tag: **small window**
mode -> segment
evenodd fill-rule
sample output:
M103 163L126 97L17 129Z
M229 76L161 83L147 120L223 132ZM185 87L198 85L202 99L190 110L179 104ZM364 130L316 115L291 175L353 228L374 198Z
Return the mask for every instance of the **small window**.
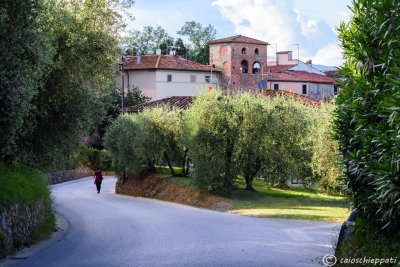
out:
M172 80L172 75L168 74L167 77L167 82L171 82Z
M191 83L195 83L196 81L196 75L190 75L190 81Z
M308 85L304 84L302 86L302 94L305 95L307 94L307 86Z
M246 48L242 48L242 54L246 54Z
M259 51L257 47L254 52L255 55L258 55L259 53Z
M241 67L240 69L242 73L248 73L248 62L245 60L244 59L241 63Z
M260 64L257 62L256 61L253 65L252 72L254 74L258 74L260 69Z
M337 87L335 84L334 89L334 95L337 95L338 92Z
M315 85L314 86L314 94L317 95L318 95L319 91L319 85L317 84Z
M280 84L276 83L274 85L274 90L279 90L279 85Z
M205 81L206 83L210 83L210 76L205 76Z

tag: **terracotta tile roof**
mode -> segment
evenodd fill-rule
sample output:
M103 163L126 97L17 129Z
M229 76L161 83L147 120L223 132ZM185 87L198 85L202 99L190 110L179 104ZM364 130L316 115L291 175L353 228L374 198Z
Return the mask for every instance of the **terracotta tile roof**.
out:
M269 72L269 71L274 72L280 72L285 71L297 65L295 64L291 64L293 65L284 65L268 66L266 67L266 71Z
M265 45L269 45L269 43L251 38L245 36L239 35L235 35L237 36L233 36L225 38L214 40L207 42L207 44L229 43L243 43L252 44Z
M335 83L335 82L333 78L314 73L310 73L305 71L292 71L286 70L288 71L278 72L270 72L266 73L266 79L269 81L279 81L286 82L284 81L293 82L303 82L322 83L331 84Z
M153 101L151 101L141 104L125 108L127 112L139 112L143 111L144 108L150 108L165 105L169 106L171 108L187 109L192 103L195 98L194 96L172 96L174 97L165 98Z
M333 78L341 78L342 76L339 72L338 70L323 70L323 71L326 75L327 76Z
M319 106L321 105L321 101L317 99L312 98L305 96L300 95L295 93L289 92L282 90L278 90L264 89L260 94L264 95L264 96L272 98L279 95L284 97L287 98L293 98L298 101L300 101L306 104Z
M142 55L140 64L137 64L138 56L126 56L125 58L126 60L124 66L124 70L148 70L152 69L171 70L177 70L200 71L217 71L221 71L208 65L204 65L194 61L186 59L178 55L173 56L169 55Z
M310 73L305 71L298 71L288 70L297 65L279 65L277 66L267 66L265 75L268 81L279 81L300 82L304 82L323 83L332 84L336 81L331 77L318 74L314 73Z

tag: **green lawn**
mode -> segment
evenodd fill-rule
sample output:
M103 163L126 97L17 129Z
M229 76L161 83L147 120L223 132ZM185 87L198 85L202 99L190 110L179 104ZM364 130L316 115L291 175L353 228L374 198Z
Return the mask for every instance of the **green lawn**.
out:
M219 196L224 200L229 202L233 205L228 212L230 213L253 216L275 218L308 220L332 222L341 222L346 220L349 215L346 201L346 197L339 195L335 195L324 193L314 189L307 189L303 187L293 186L286 190L277 188L269 188L263 180L257 179L253 182L253 186L258 192L255 193L242 190L233 191L229 196ZM237 180L234 184L240 188L244 188L245 184L244 180Z
M346 220L349 215L347 201L345 196L337 194L329 194L313 189L305 188L301 186L292 186L288 189L268 188L267 184L261 179L255 179L252 186L259 192L249 192L242 189L245 188L245 182L242 178L235 181L235 186L239 188L228 195L217 195L221 198L231 204L231 208L225 212L236 214L251 216L275 218L309 220L331 222L342 222ZM190 178L171 177L169 169L164 167L158 167L157 170L159 176L163 178L169 178L175 183L182 183L190 186ZM175 172L180 173L179 167Z

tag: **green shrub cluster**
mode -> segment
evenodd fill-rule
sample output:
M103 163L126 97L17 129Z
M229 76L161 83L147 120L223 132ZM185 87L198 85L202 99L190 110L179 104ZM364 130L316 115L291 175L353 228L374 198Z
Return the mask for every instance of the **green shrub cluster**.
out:
M16 166L12 167L4 164L0 164L0 209L5 206L21 203L25 203L34 201L43 198L50 199L50 193L47 187L47 182L46 178L43 173L39 172L39 171L22 166Z
M339 30L346 62L340 71L344 78L342 85L344 90L339 94L337 101L338 105L336 124L336 132L339 143L345 169L344 181L350 193L354 198L354 207L358 208L367 219L373 221L377 226L391 232L400 230L400 100L400 18L399 14L400 6L400 1L353 0L353 8L354 16L348 24L342 24Z
M187 176L191 164L190 175L196 188L204 190L213 190L217 189L228 190L233 187L234 178L240 176L246 178L246 190L253 190L252 183L255 177L264 178L269 184L287 188L289 180L294 178L304 180L308 183L316 184L328 190L337 189L336 177L340 170L337 164L336 143L330 136L332 122L331 103L318 107L310 106L290 98L276 97L272 99L245 93L233 95L221 90L215 90L211 92L206 91L196 98L194 102L188 110L171 110L165 107L148 109L138 114L120 116L105 134L105 145L110 153L116 172L121 173L125 171L136 173L142 169L140 164L145 164L149 170L156 164L167 164L175 176L173 165L182 167L182 176ZM326 146L329 151L323 151Z
M37 231L31 233L31 239L23 243L19 240L14 238L13 245L17 248L32 244L37 241L47 238L50 234L54 232L55 226L55 219L52 207L51 195L47 185L48 185L47 180L44 174L34 169L19 165L20 166L8 166L0 162L0 211L1 211L8 207L18 204L28 204L37 201L44 202L45 212L42 214L43 220ZM3 251L0 251L0 258L5 255ZM0 248L2 244L1 240L2 237L0 233Z
M76 167L82 166L86 166L94 170L100 169L104 171L113 169L112 168L112 161L110 156L107 150L101 150L96 148L90 147L84 146L86 145L81 145L79 152L78 152L73 161L73 166Z
M184 147L178 140L182 136L181 129L181 114L170 110L165 107L159 107L152 109L148 109L138 114L121 116L107 129L104 139L104 143L111 156L114 169L119 176L124 172L136 173L143 169L141 165L145 164L148 170L155 171L155 164L167 164L170 168L172 174L176 175L171 165L174 164L182 167L184 175L187 168L187 159Z

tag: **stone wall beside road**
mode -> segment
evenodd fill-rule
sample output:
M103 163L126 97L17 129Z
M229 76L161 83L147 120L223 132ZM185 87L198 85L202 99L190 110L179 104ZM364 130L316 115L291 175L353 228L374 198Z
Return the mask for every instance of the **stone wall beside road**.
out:
M56 184L69 181L78 179L91 176L93 175L93 171L90 168L86 167L80 167L76 169L58 171L52 172L47 173L49 184Z
M28 203L11 205L0 210L0 258L3 258L11 254L20 248L30 245L35 236L39 231L46 219L45 214L47 214L45 201L39 200Z

